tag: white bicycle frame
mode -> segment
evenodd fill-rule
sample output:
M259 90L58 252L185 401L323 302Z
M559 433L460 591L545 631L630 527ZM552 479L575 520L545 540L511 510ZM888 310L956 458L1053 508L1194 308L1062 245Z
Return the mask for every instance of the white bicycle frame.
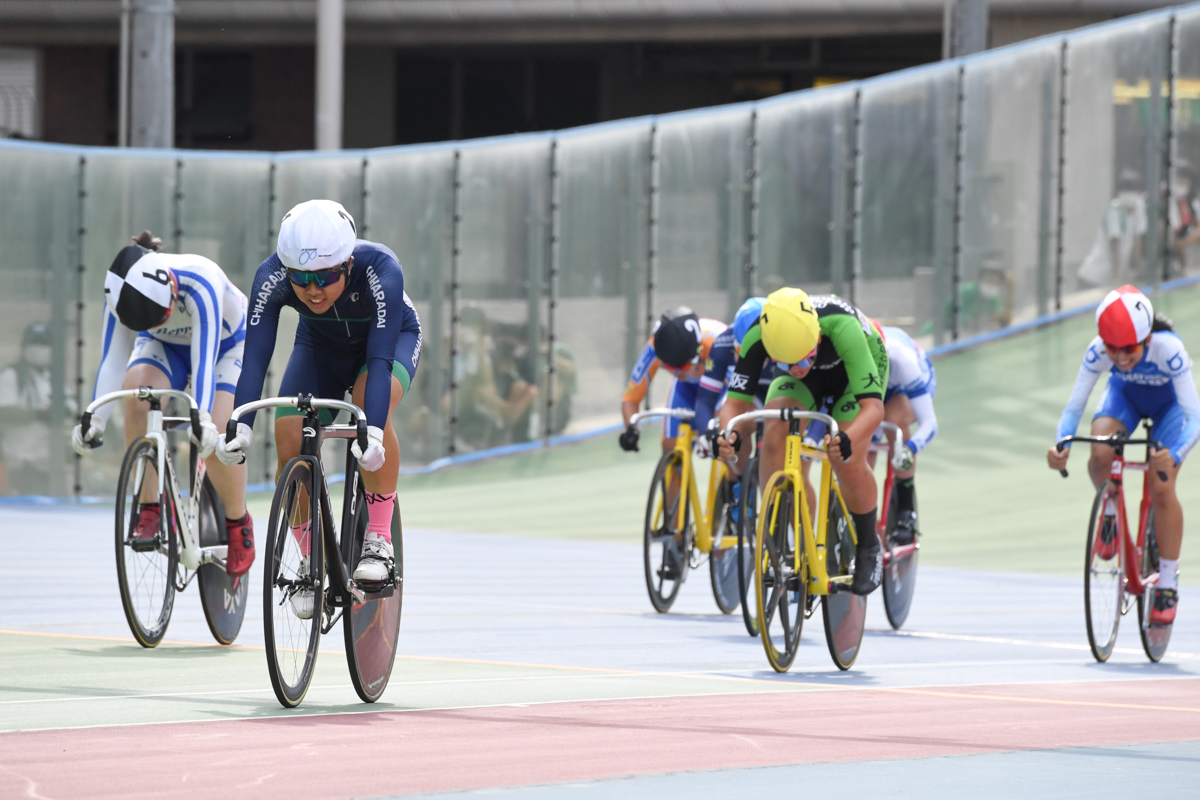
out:
M171 389L141 388L111 392L97 398L87 406L85 414L90 415L106 404L129 397L145 401L158 397L181 399L189 405L190 417L165 417L162 411L151 409L148 413L145 437L156 441L158 492L160 498L166 489L176 509L180 509L181 535L179 562L186 570L194 571L204 564L213 563L224 569L226 565L227 545L201 547L198 540L200 499L201 489L206 472L205 459L197 457L195 475L185 504L177 483L174 469L167 456L168 442L165 425L170 423L191 425L194 438L199 428L199 409L194 399L187 392ZM141 487L141 475L136 484ZM193 438L192 446L197 447Z

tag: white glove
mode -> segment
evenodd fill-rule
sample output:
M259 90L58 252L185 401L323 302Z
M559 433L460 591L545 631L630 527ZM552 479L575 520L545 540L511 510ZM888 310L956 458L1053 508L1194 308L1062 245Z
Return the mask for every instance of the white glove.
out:
M368 445L365 452L360 449L357 439L352 443L351 448L353 454L357 458L362 469L368 472L374 472L381 468L385 461L385 453L383 445L383 429L369 425L367 431Z
M895 470L900 471L906 471L912 469L915 463L913 454L910 448L906 446L901 446L898 453L892 458L892 465Z
M207 412L201 411L199 415L201 426L201 437L198 443L200 446L200 458L206 458L212 454L220 443L220 433L211 420L211 415ZM195 441L194 437L189 434L189 438Z
M85 436L80 425L76 424L72 436L73 449L81 456L88 455L90 451L96 448L106 426L107 420L98 416L93 416L90 423L89 430Z
M219 441L215 451L218 458L222 464L229 466L244 463L246 459L245 451L249 448L253 440L253 430L249 425L239 422L237 426L237 435L231 440L227 440L225 436L219 436Z
M712 457L712 452L709 438L704 435L700 435L694 441L693 451L696 457L702 459L707 459Z

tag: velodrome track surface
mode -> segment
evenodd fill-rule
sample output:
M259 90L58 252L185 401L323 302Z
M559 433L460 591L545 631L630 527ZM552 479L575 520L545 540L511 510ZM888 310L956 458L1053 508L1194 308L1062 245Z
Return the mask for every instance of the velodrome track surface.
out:
M299 711L281 710L270 691L262 645L260 572L256 564L244 632L234 648L212 646L194 587L179 597L166 643L149 652L132 643L121 614L112 560L111 507L8 506L0 509L0 797L206 797L238 791L256 797L379 797L418 793L462 792L535 797L728 797L782 789L908 796L947 794L1116 797L1143 790L1189 797L1200 760L1200 594L1186 541L1179 620L1164 663L1151 665L1140 652L1135 617L1127 617L1112 661L1096 665L1087 649L1082 610L1082 533L1091 494L1078 455L1068 482L1045 469L1042 458L1091 330L1088 317L940 360L938 405L943 432L922 461L919 484L925 537L916 601L903 633L891 632L874 597L861 655L851 672L837 672L827 655L818 614L806 626L801 651L790 674L775 675L739 618L717 613L704 570L692 574L671 614L654 614L641 581L640 515L655 448L628 457L607 440L401 482L408 570L399 656L387 694L374 706L361 705L350 686L339 634L326 638L312 690ZM1157 299L1188 339L1200 295L1183 292ZM1190 520L1200 519L1197 482L1185 469L1180 491ZM252 505L265 530L264 500Z

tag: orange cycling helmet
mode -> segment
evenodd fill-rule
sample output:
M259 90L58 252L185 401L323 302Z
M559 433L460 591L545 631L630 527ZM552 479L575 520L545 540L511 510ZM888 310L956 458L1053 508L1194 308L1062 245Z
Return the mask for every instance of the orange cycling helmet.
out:
M792 364L805 360L816 348L820 339L819 319L808 295L801 289L786 287L771 293L763 304L760 320L761 338L768 355L777 361Z

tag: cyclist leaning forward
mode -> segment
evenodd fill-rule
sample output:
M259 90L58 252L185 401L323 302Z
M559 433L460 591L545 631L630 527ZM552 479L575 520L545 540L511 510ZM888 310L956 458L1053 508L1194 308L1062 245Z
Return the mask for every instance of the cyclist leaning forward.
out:
M103 315L103 350L92 399L119 389L154 388L183 390L191 380L201 419L201 453L206 459L207 473L225 508L228 546L226 572L235 578L249 570L254 558L252 521L245 507L246 467L226 464L209 457L218 443L218 430L225 425L233 408L233 392L240 373L246 316L246 299L216 263L199 255L157 253L161 241L146 231L118 253L105 276L105 307ZM154 481L148 475L141 488L138 519L133 535L134 540L152 541L159 532L161 513ZM83 456L99 444L114 405L108 403L94 413L88 432L76 426L73 435L73 448ZM145 434L149 402L126 397L124 432L126 444Z
M362 469L368 514L368 527L354 580L379 583L388 579L392 563L391 525L400 458L398 438L389 421L416 372L421 352L421 323L404 289L403 271L394 253L384 245L358 239L353 218L340 204L329 200L311 200L295 206L281 221L276 252L261 264L254 279L246 340L245 361L236 395L236 406L259 400L275 343L280 311L287 305L300 314L293 350L278 390L281 396L309 394L319 398L342 400L347 390L366 415L369 443L364 452L355 441L351 447ZM303 413L292 408L278 408L274 417L279 470L301 451ZM252 421L238 423L236 437L217 448L222 460L239 461L253 439ZM292 529L302 552L307 557L311 527L311 520ZM292 602L298 616L312 613L311 593ZM327 425L333 415L320 411Z
M1200 402L1192 375L1192 361L1168 319L1155 315L1150 301L1132 285L1125 285L1109 293L1097 309L1098 333L1085 352L1072 395L1060 419L1056 440L1075 434L1090 393L1103 372L1109 371L1108 383L1092 421L1091 436L1129 435L1144 418L1152 421L1152 436L1166 447L1150 450L1150 469L1168 475L1166 482L1155 479L1149 481L1160 559L1151 625L1172 625L1177 603L1177 571L1183 532L1183 511L1176 494L1176 480L1181 463L1200 437ZM1087 469L1097 488L1109 479L1114 453L1111 447L1093 443ZM1052 446L1047 453L1048 466L1058 471L1065 468L1070 452L1069 444L1060 452ZM1116 534L1115 520L1106 519L1100 535L1110 541ZM1109 518L1118 512L1114 506L1104 511Z
M836 474L858 536L852 592L865 596L878 587L882 577L882 548L876 532L877 485L866 458L870 442L884 415L883 393L887 383L888 359L884 341L865 315L853 305L834 295L810 296L798 288L782 288L767 297L757 322L746 334L720 417L723 429L734 416L753 410L753 387L757 386L766 356L776 361L776 375L767 394L767 409L794 407L816 411L828 405L841 430L833 441L826 435L829 461ZM783 467L788 424L781 420L769 420L765 428L760 470L761 485ZM718 438L721 458L732 460L742 441L735 431L731 442Z

